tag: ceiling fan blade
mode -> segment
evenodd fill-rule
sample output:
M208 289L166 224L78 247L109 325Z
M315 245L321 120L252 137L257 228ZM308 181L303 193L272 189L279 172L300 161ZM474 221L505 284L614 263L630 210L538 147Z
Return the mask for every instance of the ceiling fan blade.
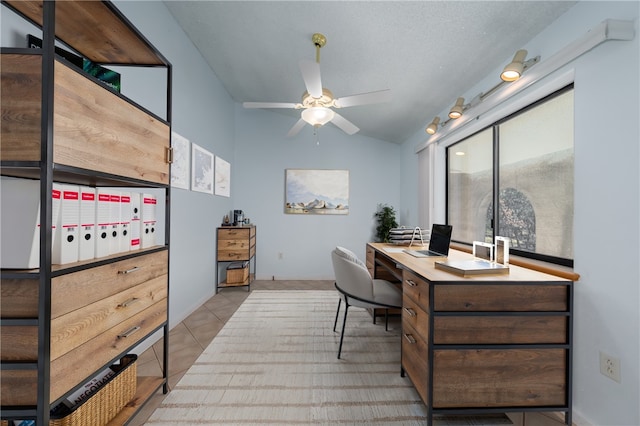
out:
M305 125L306 123L301 117L294 125L287 134L287 137L290 137L295 136Z
M331 122L342 130L349 135L353 135L359 131L359 128L349 121L342 116L337 113L336 112Z
M354 95L349 96L335 99L335 103L337 107L341 108L354 106L387 102L391 100L391 89L384 89L386 90L377 91Z
M248 108L295 108L297 104L293 103L288 103L266 102L243 102L243 107Z
M322 85L321 80L320 67L319 63L312 61L305 60L301 60L299 63L300 70L308 93L315 98L320 98L322 95Z

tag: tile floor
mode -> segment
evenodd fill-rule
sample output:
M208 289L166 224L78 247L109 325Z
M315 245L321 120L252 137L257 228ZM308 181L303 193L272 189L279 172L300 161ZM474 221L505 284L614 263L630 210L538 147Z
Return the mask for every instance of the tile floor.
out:
M169 389L173 388L247 297L249 293L246 287L223 288L183 321L170 331L169 364ZM276 281L256 280L251 284L251 290L334 290L333 281L319 280L280 280ZM139 375L161 375L162 355L162 339L139 356L137 370ZM562 417L555 413L517 413L509 416L515 426L558 426L563 424ZM141 410L138 414L129 424L133 426L144 425L146 421L163 400L165 396L160 390Z

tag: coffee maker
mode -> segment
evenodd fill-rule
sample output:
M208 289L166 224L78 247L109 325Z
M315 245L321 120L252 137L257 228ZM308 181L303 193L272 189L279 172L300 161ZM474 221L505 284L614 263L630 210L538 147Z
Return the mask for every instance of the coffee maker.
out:
M244 222L244 215L242 210L234 210L233 213L233 225L236 226L242 226Z

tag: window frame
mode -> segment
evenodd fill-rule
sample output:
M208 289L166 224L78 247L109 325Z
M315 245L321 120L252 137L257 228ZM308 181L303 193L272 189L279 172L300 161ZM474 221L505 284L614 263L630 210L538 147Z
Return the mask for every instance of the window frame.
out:
M574 89L574 83L572 82L515 111L474 132L455 142L447 145L445 149L445 211L446 223L450 223L450 211L449 207L450 201L449 187L450 179L450 156L453 151L455 146L491 128L492 136L492 200L493 206L498 206L500 189L499 183L500 173L500 169L499 165L500 159L499 151L500 143L499 131L502 124L545 103L554 98ZM555 264L572 268L574 264L574 258L566 258L510 248L510 254L521 257L544 262ZM495 229L499 226L499 209L494 208L491 220L491 226L493 233L493 239L496 235ZM459 244L471 246L473 242L469 242L453 239L451 241Z

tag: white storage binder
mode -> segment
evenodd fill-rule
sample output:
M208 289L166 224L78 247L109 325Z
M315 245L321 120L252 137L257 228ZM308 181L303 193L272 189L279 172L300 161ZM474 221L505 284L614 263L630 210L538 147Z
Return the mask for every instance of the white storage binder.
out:
M40 234L40 181L36 180L2 177L0 181L0 204L4 207L0 219L0 224L2 231L0 235L0 267L10 269L31 269L39 267ZM54 188L52 192L52 243L56 242L56 233L61 196L61 192L54 183Z
M54 189L59 190L61 194L60 212L58 216L55 232L57 234L52 247L52 264L66 264L78 261L79 251L79 235L80 213L80 191L78 186L74 185L58 184L54 183Z
M0 202L3 210L0 216L0 223L2 230L0 237L1 263L1 268L9 268L30 269L39 267L39 239L40 199L39 192L41 183L37 180L18 179L2 177L0 181Z
M107 256L110 254L110 216L111 191L104 188L96 188L96 195L97 200L96 205L96 227L95 250L95 258Z
M125 252L130 250L130 242L131 234L130 236L131 208L131 192L120 192L120 229L119 248L118 252Z
M157 200L154 194L143 193L141 196L142 218L141 241L141 248L147 248L156 245L155 237L156 229L156 208Z
M120 214L120 192L112 188L110 189L109 218L109 240L110 238L109 247L110 245L109 254L116 254L120 252L121 231Z
M136 192L131 192L130 208L131 212L129 247L129 250L136 250L141 248L141 194Z
M78 261L94 259L95 255L96 201L96 192L95 188L84 186L80 186L80 224L79 247Z

